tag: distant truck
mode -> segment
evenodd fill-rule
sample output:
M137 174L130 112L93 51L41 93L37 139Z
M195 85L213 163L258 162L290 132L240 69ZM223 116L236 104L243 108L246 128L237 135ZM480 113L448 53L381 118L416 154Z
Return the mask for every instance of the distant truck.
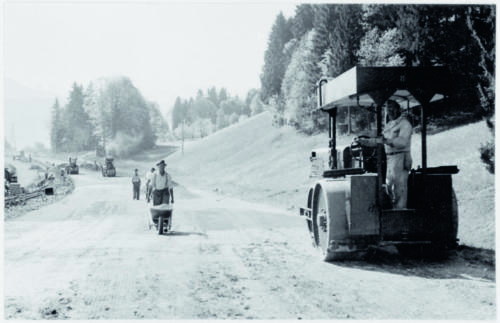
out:
M66 166L66 173L69 174L79 174L79 167L76 162L77 162L77 158L76 157L72 159L73 158L69 157L69 164L70 165Z
M109 158L105 158L104 164L101 169L103 177L112 177L116 176L116 170L113 163L114 159L115 158L111 158L107 157Z

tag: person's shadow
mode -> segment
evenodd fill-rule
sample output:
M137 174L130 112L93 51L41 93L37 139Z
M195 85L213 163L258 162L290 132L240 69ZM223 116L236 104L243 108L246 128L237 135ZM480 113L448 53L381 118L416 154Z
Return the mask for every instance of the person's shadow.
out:
M169 236L190 236L195 235L199 236L208 237L208 235L204 233L198 232L191 232L173 231L169 231L164 235Z

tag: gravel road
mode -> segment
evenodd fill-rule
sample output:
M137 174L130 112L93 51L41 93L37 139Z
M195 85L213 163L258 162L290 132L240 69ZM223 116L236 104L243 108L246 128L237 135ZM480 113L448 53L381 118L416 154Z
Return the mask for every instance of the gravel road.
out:
M76 188L72 195L54 204L4 222L4 287L5 319L18 319L274 319L496 319L496 289L494 265L471 257L454 256L442 262L403 259L389 250L376 252L365 260L354 260L337 263L321 262L316 250L312 248L304 220L282 210L231 198L211 192L198 191L177 185L172 234L161 237L146 228L146 202L132 200L132 186L128 177L104 178L90 171L83 171L74 177Z

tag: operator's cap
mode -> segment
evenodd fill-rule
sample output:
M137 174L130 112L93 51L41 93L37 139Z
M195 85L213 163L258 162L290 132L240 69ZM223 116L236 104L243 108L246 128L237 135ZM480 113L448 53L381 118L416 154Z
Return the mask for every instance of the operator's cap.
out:
M163 160L162 160L155 165L159 166L162 165L167 166L167 163Z
M399 103L397 101L393 100L389 99L391 100L387 100L386 104L387 106L391 106L395 107L399 109L401 109L401 107Z

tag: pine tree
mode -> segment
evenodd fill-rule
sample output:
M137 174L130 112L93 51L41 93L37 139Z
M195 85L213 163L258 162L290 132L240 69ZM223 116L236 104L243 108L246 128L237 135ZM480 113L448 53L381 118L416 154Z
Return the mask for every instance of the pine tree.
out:
M328 76L335 77L341 74L355 65L357 61L356 53L359 47L359 42L362 36L361 15L361 9L360 5L340 5L335 5L333 13L334 17L330 33L329 41L330 43L329 47L332 57L328 59L334 64L328 67Z
M207 98L212 101L213 104L218 108L219 108L219 104L220 104L218 95L217 90L215 86L213 86L207 90Z
M183 107L182 105L181 98L179 97L177 97L175 101L174 106L172 110L172 128L175 129L182 123L183 119L183 110L182 112Z
M315 31L314 38L314 44L316 53L319 57L323 56L327 51L331 52L331 49L329 49L329 33L330 35L329 26L332 18L332 13L334 9L334 5L328 4L318 4L314 6L314 19L313 23Z
M217 105L219 108L221 103L229 98L227 91L225 88L221 88L219 92L218 99L218 103Z
M54 104L52 108L51 125L50 137L51 141L51 148L53 152L59 152L61 148L61 141L63 133L61 109L59 103L58 99L56 97Z
M266 103L271 96L280 94L282 82L286 68L286 57L283 52L285 44L292 38L292 35L289 24L281 12L277 17L272 29L269 37L268 46L264 55L264 64L261 76L261 94L262 98Z
M91 148L96 150L96 154L101 155L105 150L105 140L106 134L104 121L102 107L98 103L98 95L95 90L93 82L90 82L84 92L84 111L87 113L91 127L92 133L90 144Z
M64 117L66 133L65 140L66 138L66 149L70 151L78 151L90 149L92 144L93 132L89 117L84 108L84 101L83 86L79 85L75 82L72 87L67 104L64 111Z
M300 4L296 6L295 13L294 17L291 20L291 28L293 35L294 39L302 39L303 35L313 28L314 15L315 17L314 9L312 4L309 4Z

